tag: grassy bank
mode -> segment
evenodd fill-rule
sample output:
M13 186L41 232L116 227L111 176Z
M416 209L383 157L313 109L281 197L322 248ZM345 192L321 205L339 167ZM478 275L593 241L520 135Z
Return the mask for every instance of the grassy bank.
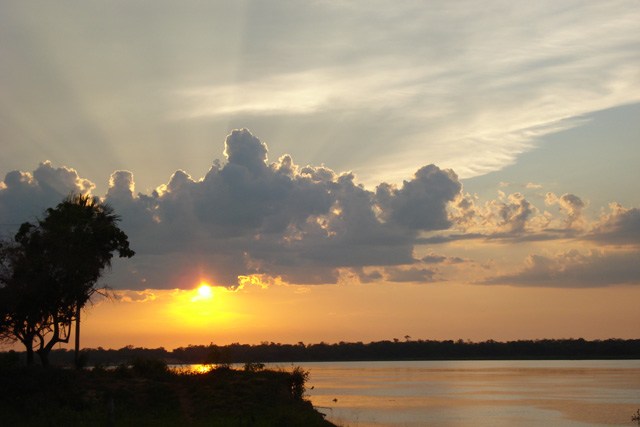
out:
M222 368L199 374L170 371L162 361L145 360L136 362L130 367L120 367L113 370L97 369L93 370L4 368L0 370L0 411L3 425L42 426L245 426L333 426L303 398L306 373L298 369L288 372L265 370L236 370Z

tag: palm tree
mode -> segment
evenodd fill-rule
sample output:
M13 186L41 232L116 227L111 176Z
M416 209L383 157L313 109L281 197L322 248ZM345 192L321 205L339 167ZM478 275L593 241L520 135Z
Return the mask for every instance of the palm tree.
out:
M75 362L79 365L80 325L81 309L90 301L93 295L101 290L96 285L105 268L110 267L114 251L121 257L132 257L135 253L130 249L127 235L116 226L120 219L109 206L90 196L71 195L56 207L48 209L46 218L39 225L47 239L47 243L54 251L51 255L54 259L54 264L58 266L57 277L66 304L75 309Z

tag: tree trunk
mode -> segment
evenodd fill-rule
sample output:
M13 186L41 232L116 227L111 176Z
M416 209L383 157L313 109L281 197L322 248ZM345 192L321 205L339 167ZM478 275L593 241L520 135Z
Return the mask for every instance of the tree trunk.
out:
M75 342L75 346L74 363L76 368L81 368L80 363L81 365L80 356L80 320L81 308L78 303L76 309Z
M50 366L49 359L49 355L56 343L68 343L69 339L69 334L63 339L60 338L60 326L58 318L54 318L53 325L53 332L50 340L45 345L44 338L41 338L41 342L39 350L37 352L41 360L43 367L47 368ZM68 328L72 327L69 323Z
M23 342L26 348L27 366L33 366L34 362L34 352L32 343Z

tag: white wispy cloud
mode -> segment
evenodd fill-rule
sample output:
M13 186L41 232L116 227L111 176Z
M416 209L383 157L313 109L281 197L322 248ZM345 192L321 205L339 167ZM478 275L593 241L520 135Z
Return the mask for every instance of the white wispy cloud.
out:
M176 157L184 170L206 166L200 159L211 136L238 127L251 127L269 141L277 139L280 151L293 153L303 163L324 163L356 172L363 183L373 186L381 180L398 184L425 163L453 169L462 179L501 169L532 148L542 136L580 124L584 114L640 101L640 27L640 5L635 1L542 1L527 5L497 1L483 2L414 1L404 2L293 2L286 0L231 2L132 2L126 5L62 0L54 4L44 1L0 4L0 50L6 72L0 80L2 136L12 157L2 156L0 166L6 171L48 158L57 163L84 164L98 154L103 161L93 167L103 175L121 167L144 172L145 189L175 168ZM156 146L153 169L147 160L147 149Z
M297 70L276 69L260 74L253 71L250 78L230 84L183 88L178 91L180 110L175 113L182 117L209 117L244 114L311 114L332 112L337 117L343 117L345 111L357 112L358 117L383 112L384 120L397 126L393 141L394 152L368 160L371 164L355 165L366 182L374 172L396 182L417 166L415 159L427 158L437 164L452 168L463 178L484 174L513 163L518 155L532 148L541 136L578 125L582 115L616 106L640 101L640 55L638 51L640 8L635 2L570 2L560 5L549 2L539 2L532 6L494 2L489 4L470 3L440 4L436 2L428 7L409 4L326 5L322 3L314 5L335 20L318 24L326 31L288 41L289 52L301 55L295 63ZM319 64L304 53L306 49L328 53L327 60ZM271 41L267 32L264 47L267 52L278 50L278 36ZM369 145L386 144L390 141L370 140ZM350 23L348 36L344 39L346 20ZM304 20L311 25L314 21L307 15Z

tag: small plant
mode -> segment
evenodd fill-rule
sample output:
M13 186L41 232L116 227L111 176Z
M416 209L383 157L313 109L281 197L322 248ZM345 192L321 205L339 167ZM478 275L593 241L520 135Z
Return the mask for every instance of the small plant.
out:
M636 421L640 426L640 409L638 409L635 414L632 415L632 421Z

